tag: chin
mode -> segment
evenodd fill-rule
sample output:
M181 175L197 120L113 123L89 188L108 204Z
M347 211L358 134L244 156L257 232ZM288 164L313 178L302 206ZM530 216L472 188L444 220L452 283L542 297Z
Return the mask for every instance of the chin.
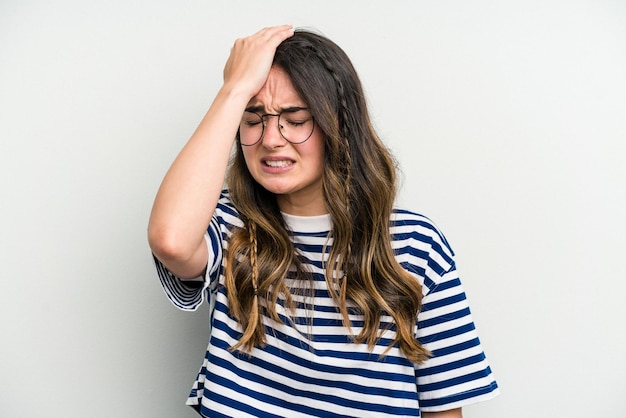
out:
M268 191L276 195L287 195L291 193L293 193L292 192L291 188L278 186L266 185L260 184Z

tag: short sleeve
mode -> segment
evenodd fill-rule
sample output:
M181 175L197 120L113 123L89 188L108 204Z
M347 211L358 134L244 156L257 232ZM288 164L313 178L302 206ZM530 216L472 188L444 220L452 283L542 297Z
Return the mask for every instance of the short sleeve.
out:
M163 264L160 260L153 256L157 273L162 287L167 297L177 308L187 311L193 311L198 309L205 299L210 300L210 294L214 292L220 272L222 257L222 243L219 225L217 220L214 216L205 234L205 239L207 243L208 253L208 259L207 270L205 276L194 279L183 280L171 273Z
M426 362L416 366L416 378L421 409L426 412L433 412L457 408L465 405L490 399L497 396L499 389L484 353L472 318L466 295L454 264L451 268L440 277L423 299L422 309L418 317L417 337L421 344L431 352L432 356Z
M498 393L498 387L484 353L476 331L464 289L457 272L454 252L443 234L429 218L409 211L396 210L391 226L392 238L398 262L422 284L422 307L417 319L416 338L433 355L425 362L414 367L420 407L424 412L434 412L448 410L495 397Z

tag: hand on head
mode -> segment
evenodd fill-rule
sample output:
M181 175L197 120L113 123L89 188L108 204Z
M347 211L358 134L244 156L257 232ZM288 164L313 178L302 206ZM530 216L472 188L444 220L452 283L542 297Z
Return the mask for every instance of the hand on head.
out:
M267 79L273 60L276 49L281 42L293 35L294 30L292 25L283 25L281 26L267 27L250 36L236 40L232 48L224 69L224 84L243 92L252 97L261 89Z

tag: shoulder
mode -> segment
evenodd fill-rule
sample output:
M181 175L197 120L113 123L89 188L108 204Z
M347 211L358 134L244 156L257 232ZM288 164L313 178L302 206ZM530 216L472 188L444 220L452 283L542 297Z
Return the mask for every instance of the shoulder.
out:
M242 222L239 213L230 199L230 195L228 189L223 189L221 192L220 197L217 204L213 218L220 224L225 225L228 227L233 226L241 226Z
M401 208L394 208L390 222L390 232L392 244L398 260L405 269L422 277L428 287L439 282L442 276L455 268L454 253L444 234L430 218L422 214Z
M415 239L435 245L442 251L446 252L451 257L455 255L443 233L435 223L431 219L424 215L409 210L398 208L394 208L391 216L390 229L392 238L400 238L409 236Z

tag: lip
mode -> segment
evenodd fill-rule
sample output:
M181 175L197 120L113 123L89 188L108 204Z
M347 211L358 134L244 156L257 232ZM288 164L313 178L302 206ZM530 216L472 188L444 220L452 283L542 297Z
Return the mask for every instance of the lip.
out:
M260 163L262 171L271 174L277 174L284 173L291 170L295 164L295 160L289 157L283 156L273 156L261 158ZM281 162L287 162L284 164L278 164ZM269 165L273 163L279 165Z

